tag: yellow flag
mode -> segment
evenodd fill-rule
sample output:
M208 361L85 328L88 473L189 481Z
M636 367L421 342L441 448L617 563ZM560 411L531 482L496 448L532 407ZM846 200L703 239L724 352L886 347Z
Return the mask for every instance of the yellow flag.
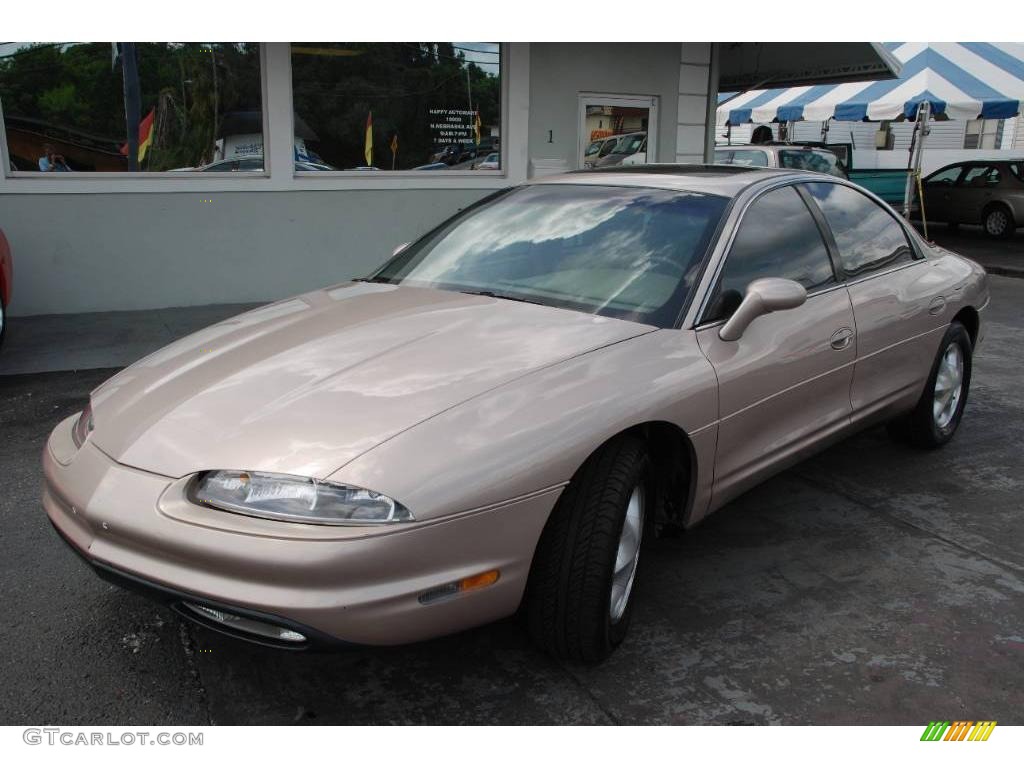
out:
M364 149L364 155L367 166L373 166L373 146L372 123L372 110L368 115L366 123Z
M479 114L479 110L475 113L474 124L476 144L479 145L481 138L481 122Z

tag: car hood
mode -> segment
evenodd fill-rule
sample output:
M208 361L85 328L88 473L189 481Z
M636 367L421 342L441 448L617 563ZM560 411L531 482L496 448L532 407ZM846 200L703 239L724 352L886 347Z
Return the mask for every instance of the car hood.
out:
M481 393L543 367L653 330L651 326L561 309L448 291L358 282L321 290L251 311L188 336L130 366L99 387L92 395L95 429L90 438L97 447L122 464L172 477L215 468L258 470L326 477L354 458L416 424Z

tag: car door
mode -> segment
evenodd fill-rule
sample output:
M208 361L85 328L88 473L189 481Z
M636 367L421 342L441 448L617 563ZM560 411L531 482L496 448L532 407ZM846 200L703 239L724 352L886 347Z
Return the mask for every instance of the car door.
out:
M998 168L992 165L978 165L968 169L954 189L953 197L954 203L957 207L958 220L967 223L982 223L982 212L994 198L993 192L999 185L1001 181L1001 174Z
M853 309L846 291L837 276L820 228L804 197L794 186L785 186L763 193L745 209L717 280L705 306L697 334L702 351L715 369L719 386L719 434L716 452L714 506L718 507L821 440L847 427L850 417L850 389L856 352ZM757 317L737 341L724 341L718 336L722 324L735 309L750 282L763 277L784 277L800 282L809 294L802 307Z
M846 280L857 328L857 358L851 390L852 417L856 421L897 413L913 406L921 392L936 352L936 328L940 331L947 311L942 279L914 247L903 224L892 211L854 187L828 182L813 182L804 186L824 216Z
M930 221L947 222L956 220L950 217L952 194L953 189L963 170L963 165L954 165L942 169L932 174L924 180L923 185L925 208L925 217Z

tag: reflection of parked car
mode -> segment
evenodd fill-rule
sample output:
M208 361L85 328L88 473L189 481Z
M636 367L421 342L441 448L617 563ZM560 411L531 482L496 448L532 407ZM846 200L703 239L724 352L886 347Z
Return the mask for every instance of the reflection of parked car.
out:
M415 167L413 170L424 170L428 171L439 170L447 170L449 166L445 163L441 162L436 162L434 163L430 163Z
M475 168L479 170L498 170L500 167L500 156L498 152L493 152L485 156L485 159L475 165Z
M9 305L12 289L12 259L9 244L2 230L0 230L0 345L2 345L6 327L6 312Z
M739 165L754 167L783 168L814 171L844 178L848 177L837 155L832 151L818 147L799 145L773 144L771 145L741 145L716 147L714 153L714 163L719 164Z
M482 136L477 147L477 156L489 154L500 150L500 137L496 136Z
M925 214L929 221L945 222L953 226L960 224L981 224L989 237L1004 238L1012 236L1018 223L1024 221L1024 159L1007 160L979 160L949 165L934 172L923 180ZM920 217L915 205L915 213Z
M622 135L612 150L594 162L594 167L599 168L620 165L626 158L638 153L645 144L647 136L646 131Z
M320 162L304 161L295 161L295 171L334 171L338 169L328 164Z
M597 160L604 157L612 151L617 143L621 136L611 136L592 141L585 150L583 168L593 168Z
M440 151L435 153L431 158L431 163L444 163L448 165L453 165L457 163L461 154L461 150L459 146L454 144L443 147Z
M647 141L646 137L637 152L624 158L620 164L624 166L647 164Z
M801 457L874 422L896 419L895 433L922 447L936 447L953 439L968 397L973 352L990 296L982 267L925 241L887 206L846 181L817 174L718 167L637 166L559 176L502 191L464 209L394 255L371 276L265 306L176 342L97 387L84 410L57 423L43 451L43 507L56 529L100 573L170 602L181 615L227 633L281 649L343 643L392 645L433 637L522 612L534 640L555 655L592 663L608 655L627 635L643 543L669 525L688 526ZM365 242L365 253L387 247L380 240Z
M262 156L247 157L228 159L214 162L204 166L193 169L200 172L226 172L249 171L263 171L263 160Z

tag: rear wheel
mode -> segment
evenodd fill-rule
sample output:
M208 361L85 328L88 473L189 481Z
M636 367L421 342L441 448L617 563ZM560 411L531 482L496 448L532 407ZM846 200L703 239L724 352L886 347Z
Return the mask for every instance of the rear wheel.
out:
M895 437L905 439L918 447L935 448L945 444L952 438L960 422L966 403L970 385L972 366L972 348L970 336L962 324L954 322L945 333L924 391L915 409L909 414L890 425L890 433Z
M1010 238L1013 234L1015 229L1015 223L1011 211L1003 205L997 204L987 208L984 216L983 223L986 234L990 237L998 239Z
M641 545L652 494L645 443L633 437L618 437L588 459L565 490L542 533L531 570L524 609L531 637L543 648L558 658L583 662L596 662L606 658L625 637L630 618Z

